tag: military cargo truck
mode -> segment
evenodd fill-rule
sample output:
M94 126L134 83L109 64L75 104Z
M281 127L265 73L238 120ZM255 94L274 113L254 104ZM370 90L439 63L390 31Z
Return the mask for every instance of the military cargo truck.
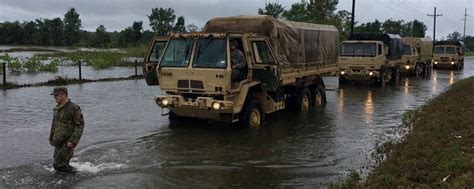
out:
M403 47L403 51L402 62L398 65L401 72L404 73L417 76L423 75L427 75L431 73L431 65L433 44L431 38L405 37L402 38Z
M392 80L396 81L399 77L399 72L397 66L402 60L402 53L403 47L400 35L390 34L352 34L347 41L343 41L341 47L341 53L339 57L339 80L341 84L345 83L348 81L355 81L373 83L383 86L389 81Z
M179 33L171 34L161 57L156 67L156 72L160 87L166 94L153 97L157 105L164 109L169 109L168 115L170 120L188 117L231 123L239 123L244 126L251 127L259 127L265 123L265 115L283 109L292 109L298 111L306 111L312 107L322 107L326 102L325 87L322 75L334 75L337 70L337 60L339 52L339 33L336 27L332 26L276 20L269 16L236 16L210 19L205 26L203 32L193 33ZM242 59L245 66L233 69L234 60ZM156 57L151 54L156 52L156 45L151 46L148 57ZM241 58L237 57L233 54L241 54ZM160 43L158 39L153 44ZM145 59L149 61L154 59Z
M436 68L450 68L460 70L464 68L464 43L460 41L439 41L435 43L435 46L433 54L433 67Z

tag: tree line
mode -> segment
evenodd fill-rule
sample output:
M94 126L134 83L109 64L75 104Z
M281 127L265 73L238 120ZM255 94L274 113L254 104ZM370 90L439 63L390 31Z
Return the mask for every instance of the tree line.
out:
M105 47L126 47L135 46L148 43L153 36L167 35L171 32L193 32L198 31L198 27L194 24L186 25L184 16L176 16L174 9L157 7L152 9L150 15L147 15L151 27L153 31L143 29L143 21L134 21L131 26L126 28L121 31L107 32L103 25L98 26L95 32L81 30L82 26L80 16L74 8L70 8L65 15L63 19L59 18L49 19L37 19L34 21L26 21L22 23L18 21L0 23L0 44L7 45L29 45L62 46ZM275 2L267 2L264 7L257 10L257 13L263 15L269 15L279 19L302 22L335 25L340 31L342 40L347 39L350 33L351 25L351 12L346 10L336 11L339 0L302 0L302 1L294 3L287 9L280 4ZM374 22L360 23L355 23L354 33L389 33L398 34L402 36L425 37L427 26L422 22L418 20L409 21L389 19L381 22L376 19ZM474 49L473 36L467 36L464 40L468 49ZM457 40L461 40L462 38L458 31L447 36L447 39Z
M169 8L153 8L151 14L147 16L153 31L143 30L143 21L134 21L131 26L126 28L121 31L108 32L104 25L99 25L94 32L82 30L82 21L79 14L74 8L70 8L61 20L61 18L45 19L43 18L32 21L25 21L21 23L18 21L0 23L0 44L5 45L29 45L52 46L72 46L95 47L130 47L148 43L154 35L166 35L173 32L197 31L198 27L193 24L185 25L185 21L184 16L176 17L173 9Z

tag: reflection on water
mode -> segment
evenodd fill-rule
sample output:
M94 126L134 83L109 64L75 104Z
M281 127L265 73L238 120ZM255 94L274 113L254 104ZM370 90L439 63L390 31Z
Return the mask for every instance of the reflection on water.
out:
M367 94L367 98L364 104L364 108L365 112L364 117L365 123L369 125L370 124L373 122L372 118L373 120L374 107L372 99L372 91L370 90L368 90Z

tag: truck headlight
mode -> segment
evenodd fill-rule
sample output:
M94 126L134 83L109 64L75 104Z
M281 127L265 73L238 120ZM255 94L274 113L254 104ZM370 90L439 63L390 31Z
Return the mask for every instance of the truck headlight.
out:
M373 74L373 72L369 72L369 76L372 76Z
M438 64L437 60L436 62L435 60L434 64Z
M408 66L405 66L405 69L410 69L410 66L406 65Z
M217 102L213 102L212 105L213 110L219 110L221 108L221 104L220 104Z
M452 61L451 63L453 66L455 62Z
M170 102L167 100L169 99L163 98L161 102L162 105L167 106Z
M345 71L342 71L340 72L342 76L343 75L345 74Z

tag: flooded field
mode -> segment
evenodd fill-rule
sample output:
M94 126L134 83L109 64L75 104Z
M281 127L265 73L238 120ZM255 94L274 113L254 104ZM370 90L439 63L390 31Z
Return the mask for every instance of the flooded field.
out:
M399 85L379 88L366 86L338 86L336 77L325 77L327 88L332 89L327 91L328 104L321 110L313 110L307 113L280 112L267 116L267 126L260 130L245 129L204 122L177 122L170 124L167 118L160 115L161 109L154 104L152 97L163 92L156 87L148 87L143 80L91 83L68 86L72 100L81 106L85 116L86 128L71 164L80 171L72 175L55 174L52 167L53 148L47 144L52 115L53 99L49 94L53 87L35 87L0 91L0 188L23 187L42 187L47 188L69 186L80 188L124 187L129 188L185 186L212 187L249 187L260 188L294 186L319 186L344 179L351 170L361 171L363 175L369 172L375 163L372 154L376 145L385 141L400 138L401 118L405 110L415 108L444 91L451 84L461 79L474 75L474 58L467 58L464 71L435 70L429 78L404 77Z

